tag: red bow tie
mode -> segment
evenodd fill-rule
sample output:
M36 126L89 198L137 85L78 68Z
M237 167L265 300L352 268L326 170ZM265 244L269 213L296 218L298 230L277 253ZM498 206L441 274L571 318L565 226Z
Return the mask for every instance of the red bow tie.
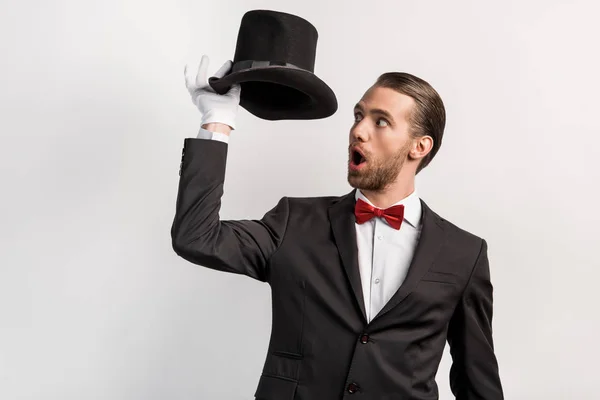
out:
M355 215L357 223L361 224L369 220L374 217L378 217L383 218L387 221L389 225L398 230L400 229L404 216L404 205L401 204L384 209L375 208L366 202L360 199L358 199L355 206Z

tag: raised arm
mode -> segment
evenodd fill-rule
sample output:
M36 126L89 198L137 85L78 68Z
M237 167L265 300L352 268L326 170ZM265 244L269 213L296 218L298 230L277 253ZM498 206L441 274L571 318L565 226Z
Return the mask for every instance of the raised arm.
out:
M286 232L289 210L289 204L286 198L282 198L279 203L259 220L221 221L219 214L223 192L229 134L235 126L234 122L240 95L240 86L233 86L228 93L222 95L215 93L207 83L206 70L208 66L208 57L203 56L197 74L190 74L186 66L186 85L194 103L202 113L201 131L197 138L185 139L181 163L175 215L171 230L172 244L174 251L183 258L191 262L208 268L246 275L258 280L268 281L268 261L280 244ZM231 63L227 61L214 76L222 76L230 69Z

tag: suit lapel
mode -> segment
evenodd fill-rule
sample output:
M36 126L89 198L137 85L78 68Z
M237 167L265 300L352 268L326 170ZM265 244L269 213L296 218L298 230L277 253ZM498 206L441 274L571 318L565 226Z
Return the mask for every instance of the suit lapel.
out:
M366 314L362 289L358 261L358 253L354 211L355 201L355 189L352 192L343 197L329 208L329 216L333 234L345 272L353 292L357 304L361 311L363 317L366 322Z
M447 232L444 228L443 220L429 208L423 200L421 200L422 208L422 227L421 236L418 243L405 280L397 291L373 320L377 319L394 308L401 302L414 290L421 279L429 269L440 251L446 239Z
M427 272L438 255L446 239L447 232L444 228L443 220L427 206L425 202L421 199L422 211L422 228L420 238L404 282L379 313L373 319L371 323L380 318L399 304L414 290L421 279ZM344 196L329 208L329 215L333 234L345 272L353 292L357 304L366 322L366 314L358 261L358 253L354 211L355 201L355 189L352 192Z

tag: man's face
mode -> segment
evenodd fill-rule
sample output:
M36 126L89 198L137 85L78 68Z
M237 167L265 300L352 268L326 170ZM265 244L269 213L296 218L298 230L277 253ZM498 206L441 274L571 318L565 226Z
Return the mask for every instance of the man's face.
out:
M414 104L413 99L392 89L380 87L372 87L364 95L354 109L355 121L350 131L349 142L348 181L353 188L372 191L381 191L395 181L407 158L413 142L410 137L408 119Z

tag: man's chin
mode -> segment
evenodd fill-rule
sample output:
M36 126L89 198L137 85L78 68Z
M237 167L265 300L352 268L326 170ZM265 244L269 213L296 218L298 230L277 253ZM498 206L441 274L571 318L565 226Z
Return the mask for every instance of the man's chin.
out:
M347 180L351 187L358 189L360 189L362 185L361 184L363 180L362 178L363 178L361 173L356 171L348 171L347 178Z

